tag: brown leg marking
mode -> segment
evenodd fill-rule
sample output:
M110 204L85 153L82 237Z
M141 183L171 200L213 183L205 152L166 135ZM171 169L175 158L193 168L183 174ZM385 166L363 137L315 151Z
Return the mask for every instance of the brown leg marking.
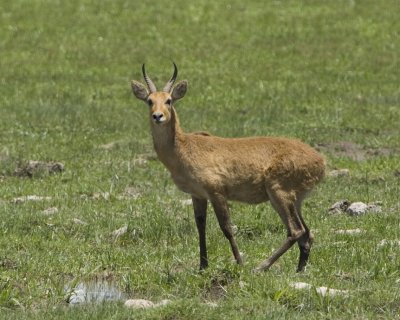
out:
M195 218L199 236L200 261L200 270L205 269L208 265L207 251L206 242L206 228L207 206L207 200L203 199L197 199L199 198L192 197Z

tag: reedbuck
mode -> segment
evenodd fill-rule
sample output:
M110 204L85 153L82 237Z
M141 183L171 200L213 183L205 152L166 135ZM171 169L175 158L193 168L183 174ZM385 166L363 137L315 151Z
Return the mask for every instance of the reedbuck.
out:
M255 269L255 271L266 270L283 254L297 242L300 250L300 254L297 271L302 271L307 263L313 238L301 215L301 205L304 198L324 176L325 168L324 158L311 147L297 140L280 137L222 138L203 133L186 133L182 131L174 105L176 101L184 97L187 89L187 81L180 81L173 87L178 71L174 62L174 74L160 92L146 73L144 63L142 69L147 88L137 80L131 82L133 92L136 98L144 101L149 107L151 130L155 150L160 160L170 172L173 180L179 189L191 195L193 203L195 219L199 235L200 259L200 270L208 266L205 229L206 223L207 200L211 203L222 231L229 242L236 262L242 265L242 258L233 235L227 201L230 200L256 204L269 200L287 228L287 237L283 244Z

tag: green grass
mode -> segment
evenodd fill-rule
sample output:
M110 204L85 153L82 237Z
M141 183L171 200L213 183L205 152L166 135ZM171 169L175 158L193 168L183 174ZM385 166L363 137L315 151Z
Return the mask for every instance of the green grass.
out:
M393 319L399 317L400 246L378 247L380 240L400 240L400 179L393 174L400 169L399 13L399 1L207 1L105 1L36 1L0 1L0 277L0 319L36 319L53 318L82 319L188 319L263 319L267 318L320 319ZM327 153L329 168L349 168L350 177L327 178L305 203L304 217L317 236L308 269L302 274L295 274L298 250L294 248L267 272L255 276L250 270L284 240L285 231L277 215L269 205L250 206L232 203L232 219L238 227L237 242L247 258L243 268L232 264L230 250L212 213L208 222L210 267L205 273L198 273L198 240L191 207L181 203L187 196L176 189L163 166L154 158L148 125L146 106L133 98L129 83L131 79L141 80L141 63L146 62L148 73L160 87L172 73L172 60L178 64L180 79L188 79L190 88L186 96L177 106L183 128L188 131L207 131L223 136L281 135L299 138L313 145L349 141L369 150L390 149L391 155L376 154L362 161ZM134 311L125 309L120 302L71 308L65 302L65 286L72 282L91 279L105 274L111 275L128 297L154 300L170 299L173 303L160 309ZM353 201L382 202L383 212L359 217L331 216L326 211L332 203L345 198ZM14 169L30 160L59 161L65 164L65 173L21 179L13 175ZM295 291L289 284L298 281L350 291L349 297L322 297L314 291ZM11 199L27 195L50 196L52 200L12 204ZM335 229L364 229L362 235L339 235ZM110 233L125 225L129 231L115 241ZM134 188L138 198L120 199L127 187ZM47 217L40 212L50 207L58 207L58 213ZM108 192L109 198L92 199L92 194ZM205 302L216 302L216 307L207 306ZM100 147L115 142L112 148ZM73 219L79 219L86 224L77 224Z

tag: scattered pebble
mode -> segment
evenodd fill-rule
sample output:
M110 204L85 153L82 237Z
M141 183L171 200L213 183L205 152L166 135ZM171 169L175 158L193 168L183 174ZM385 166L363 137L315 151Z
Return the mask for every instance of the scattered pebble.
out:
M99 148L106 150L111 150L119 146L120 143L118 142L109 142L111 143L104 144L99 146Z
M154 303L151 301L143 299L130 299L125 301L124 306L129 308L136 309L145 309L154 307Z
M363 214L367 211L368 207L368 205L362 202L354 202L356 203L352 203L346 210L347 213L351 215L359 215Z
M239 230L237 225L232 224L231 227L234 234L236 235L238 231Z
M296 289L310 289L313 287L310 284L302 282L294 282L296 283L291 283L290 286Z
M109 200L110 196L110 193L108 192L94 192L91 197L92 199L97 200L101 199L108 200Z
M153 303L152 301L143 299L129 299L125 301L124 306L128 308L137 309L146 309L151 308L164 306L172 302L171 301L171 300L166 299L161 301L158 303Z
M46 201L53 199L50 197L46 196L28 195L29 196L25 196L14 198L11 201L12 203L17 204L23 203L29 201L43 201L48 200Z
M118 238L126 233L128 229L128 225L127 227L126 225L112 232L112 235L116 241Z
M345 296L349 294L348 290L344 290L334 289L322 286L323 287L315 287L315 291L322 296L328 296L332 297L337 296ZM301 282L294 282L296 283L291 283L290 286L295 289L302 290L307 289L305 290L309 290L313 288L313 286L307 283Z
M340 177L349 176L350 174L350 173L349 169L338 169L330 171L327 175L330 177Z
M366 204L362 202L355 202L351 203L350 201L346 200L340 200L332 205L327 211L331 214L341 214L346 213L349 215L353 216L357 216L362 215L366 213L378 213L382 211L381 204L380 202L370 203L372 204Z
M344 234L353 235L360 234L365 232L366 231L358 228L356 229L339 230L336 230L335 233L338 234Z
M133 165L136 166L143 166L147 164L148 162L147 156L145 155L141 155L139 154L133 161Z
M192 204L192 199L184 199L186 200L181 200L180 203L184 206L191 206Z
M29 160L28 163L21 167L16 169L14 172L15 175L19 177L33 177L34 175L41 174L50 174L59 173L64 171L64 164L63 164L59 162L45 162Z
M48 208L42 211L42 214L48 216L52 215L56 213L58 213L58 211L59 211L57 207L51 207L49 208Z
M104 199L105 200L109 200L110 196L110 193L108 192L94 192L91 194L81 194L80 197L83 200L100 200Z
M337 296L347 296L348 294L348 290L343 290L335 289L324 287L317 287L316 290L316 292L322 296L328 296L332 297Z
M379 205L375 204L366 204L362 202L354 202L356 203L352 203L346 210L346 212L350 215L354 216L358 216L364 214L368 212L372 212L376 213L381 212L381 208Z
M137 188L131 186L127 186L124 191L122 195L117 196L117 199L120 200L124 200L135 199L139 198L141 194Z
M328 210L330 214L340 214L345 212L350 205L351 204L349 200L340 200L332 205Z
M384 239L379 242L378 247L391 246L400 246L400 240L390 240Z
M76 224L82 225L86 225L89 224L77 218L74 218L72 221Z

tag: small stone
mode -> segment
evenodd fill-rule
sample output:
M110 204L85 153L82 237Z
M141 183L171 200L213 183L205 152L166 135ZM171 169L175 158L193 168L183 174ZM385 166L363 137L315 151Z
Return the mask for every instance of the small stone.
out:
M335 169L337 170L333 170L328 173L328 176L331 177L340 177L349 176L350 174L350 173L349 169Z
M12 203L17 204L23 203L29 201L42 201L49 200L53 199L51 197L43 196L31 195L27 195L29 196L24 196L15 198L11 200Z
M310 289L313 287L310 284L302 282L294 282L289 285L295 289Z
M72 221L76 224L83 225L87 225L87 223L77 218L74 218Z
M182 200L180 201L183 206L188 206L192 205L192 199L184 199L186 200Z
M101 200L99 199L109 200L110 196L110 193L108 192L95 192L93 193L91 198L94 200Z
M120 144L117 142L112 142L98 146L102 149L107 150L111 150L117 147Z
M16 169L14 173L16 176L21 177L32 177L36 175L45 174L50 174L59 173L64 171L64 164L63 164L59 162L45 162L30 160L28 163L21 167Z
M112 232L112 236L116 239L115 240L119 238L121 236L127 232L128 228L129 227L125 225L125 226L122 227Z
M344 234L353 235L360 234L365 232L366 231L358 228L356 229L339 230L336 230L335 233L338 234Z
M317 287L316 286L315 291L322 296L330 296L332 297L340 295L347 295L349 291L345 290L334 289L322 286L323 287ZM290 286L296 289L302 290L304 289L309 290L313 288L313 286L307 283L301 282L294 282L296 283L291 283Z
M56 213L58 213L58 211L59 211L57 207L51 207L49 208L48 208L42 211L42 214L48 216L52 215Z
M131 186L127 186L124 191L123 196L124 197L127 199L135 199L139 198L141 194L139 190L136 188Z
M391 246L400 246L400 240L390 240L384 239L379 242L378 247Z
M330 214L340 214L345 212L350 205L351 204L349 200L340 200L332 205L328 210Z
M232 224L231 227L232 228L232 232L236 235L237 234L239 229L237 225Z
M346 212L350 215L354 216L358 216L364 214L368 211L368 205L362 202L353 202L346 210Z
M333 288L323 287L317 287L316 290L316 292L322 296L328 296L332 297L340 295L344 296L349 294L347 290L331 289Z
M145 309L152 308L155 306L153 302L148 300L142 299L130 299L125 301L124 306L128 308L137 309Z
M378 213L382 212L382 209L380 204L378 203L374 203L372 204L368 204L368 208L367 211L370 212L374 213Z

